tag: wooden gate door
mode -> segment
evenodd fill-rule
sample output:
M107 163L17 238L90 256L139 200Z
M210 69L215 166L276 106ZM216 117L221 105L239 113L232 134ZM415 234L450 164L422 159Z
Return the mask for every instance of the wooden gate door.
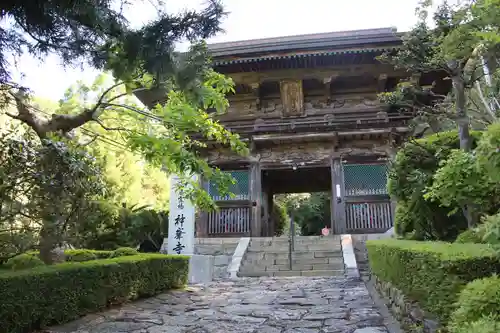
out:
M387 182L387 164L377 163L361 163L357 164L342 164L342 168L344 184L345 220L347 233L374 233L385 232L393 226L393 219L390 199L388 195L386 186Z

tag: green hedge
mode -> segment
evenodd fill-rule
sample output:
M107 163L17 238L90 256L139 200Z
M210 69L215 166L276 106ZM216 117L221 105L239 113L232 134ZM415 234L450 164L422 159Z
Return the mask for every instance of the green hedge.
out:
M93 260L100 259L107 259L112 257L113 251L96 250L82 249L76 249L72 250L65 250L64 252L66 257L66 261L71 262L80 262Z
M111 255L112 258L127 256L130 256L139 254L139 253L136 249L128 247L122 247L113 251Z
M180 287L186 284L188 276L188 257L157 254L143 254L139 255L93 261L66 263L50 266L39 267L28 270L0 272L0 313L1 323L0 332L21 333L73 320L87 314L101 310L108 306L120 304L124 302L142 297L152 296L172 288Z
M11 258L7 260L7 261L3 266L8 269L15 270L20 270L25 269L32 268L45 265L43 261L39 258L37 254L34 255L30 253L24 253Z
M414 301L418 301L422 308L432 314L436 315L443 324L447 323L451 312L454 308L454 304L457 300L460 292L466 284L476 279L490 276L495 273L500 271L500 258L494 248L488 245L478 244L453 244L441 242L424 242L405 240L388 239L367 242L369 260L372 271L382 281L390 282L399 289L408 297Z

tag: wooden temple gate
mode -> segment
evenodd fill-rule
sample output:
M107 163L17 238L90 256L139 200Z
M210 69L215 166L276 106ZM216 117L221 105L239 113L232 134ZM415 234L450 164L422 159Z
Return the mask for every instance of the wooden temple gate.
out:
M212 115L223 125L248 143L250 156L238 156L225 146L193 133L193 138L204 142L206 147L200 151L210 164L232 174L237 183L229 189L235 197L221 197L215 187L204 181L203 185L220 208L214 212L200 212L196 228L199 237L249 236L272 236L274 231L271 217L272 199L275 194L286 193L331 192L331 226L334 233L361 232L382 232L393 226L394 206L387 194L387 162L409 133L409 123L415 115L411 109L400 109L381 104L377 98L377 94L397 89L397 83L407 78L409 73L378 61L376 57L385 52L392 52L401 46L401 35L391 28L381 28L223 43L208 45L215 70L232 78L236 85L234 93L228 95L229 108L226 113ZM418 84L432 87L434 93L445 96L451 85L445 74L430 72L414 78ZM145 104L153 106L164 101L166 92L143 91L136 94Z

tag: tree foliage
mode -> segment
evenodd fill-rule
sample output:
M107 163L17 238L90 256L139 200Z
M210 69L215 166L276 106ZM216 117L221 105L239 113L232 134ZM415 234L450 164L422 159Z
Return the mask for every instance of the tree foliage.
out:
M0 154L2 162L0 166L0 221L2 228L0 234L6 241L11 240L12 244L11 252L15 253L25 251L36 245L40 248L42 259L46 262L51 262L51 250L65 242L67 234L72 232L81 221L85 219L93 201L105 196L106 185L100 169L94 158L72 142L57 141L37 142L28 139L3 137ZM40 238L39 243L33 244L38 234ZM26 239L31 241L25 245Z
M153 74L161 81L174 75L193 79L190 66L186 66L185 57L175 51L175 43L184 38L193 42L207 38L220 31L220 21L225 15L219 0L210 0L207 7L201 11L186 11L180 14L168 14L163 1L153 1L157 7L157 17L149 23L137 29L133 29L123 14L124 10L135 10L150 3L139 0L130 1L120 0L116 1L106 0L102 1L86 0L76 2L65 0L39 1L22 0L2 2L0 6L0 20L3 24L0 29L0 84L10 83L11 69L6 57L10 54L17 56L26 50L30 53L43 57L50 53L57 53L66 64L77 64L86 63L98 69L112 71L115 76L123 79L131 77L141 71Z
M439 199L432 202L425 200L423 196L427 188L432 187L434 180L434 176L440 166L441 161L446 161L454 149L459 149L459 139L456 131L435 134L418 140L412 140L404 145L398 152L389 170L387 189L391 197L397 200L398 204L395 219L395 228L397 233L401 235L407 235L420 240L424 239L433 240L454 240L460 231L466 228L467 224L462 212L449 214L456 206L449 208L443 207ZM479 133L473 132L473 137L478 137Z
M125 109L107 110L102 121L103 126L96 122L87 123L77 132L77 141L81 142L87 151L99 161L104 177L112 189L110 193L114 202L121 207L122 202L128 205L146 205L152 208L161 210L167 208L170 190L168 176L161 168L153 166L145 160L139 152L134 152L128 147L126 134L119 130L106 130L105 128L123 129L127 131L142 130L142 123L136 119L130 110ZM113 84L113 79L108 75L101 74L97 76L91 85L87 85L82 82L78 82L67 89L62 99L54 105L51 101L35 99L34 103L40 115L50 116L51 112L58 114L72 114L83 106L91 104L92 96L97 96ZM130 106L137 105L136 99L126 95L123 102ZM124 89L116 91L124 94Z
M129 148L142 154L151 164L182 175L187 172L195 173L219 183L223 194L232 178L211 168L200 158L199 151L203 145L200 141L193 139L193 134L201 134L203 139L215 140L230 147L238 153L246 153L246 149L237 136L227 131L207 113L206 109L213 109L218 113L224 112L228 104L225 95L233 90L232 81L213 71L203 40L220 31L219 25L224 13L220 1L210 0L206 9L198 13L193 11L171 16L163 9L159 11L157 20L138 29L131 29L119 9L115 9L109 1L95 3L90 1L73 4L57 1L48 3L43 7L38 7L29 1L6 5L2 10L2 19L12 19L13 24L1 31L15 36L6 52L18 50L16 45L24 45L41 54L56 52L66 60L89 60L94 67L110 71L117 80L81 105L69 104L64 112L50 112L50 116L42 117L35 112L26 90L6 81L3 99L7 104L15 106L16 112L7 111L6 114L26 124L42 139L55 135L72 137L75 130L91 122L97 123L107 130L116 129L106 125L105 118L109 112L127 113L134 128L124 126L118 129L123 131ZM129 100L133 93L152 89L167 93L167 103L148 110L140 104ZM212 200L197 185L185 194L200 206L213 206ZM175 44L184 38L191 42L191 46L187 52L182 53L175 51ZM89 97L90 87L80 87L79 91ZM20 32L27 33L34 41L25 38ZM188 184L190 178L184 177L183 184Z
M300 228L300 234L305 236L316 235L320 235L322 230L325 226L329 228L331 224L330 215L330 193L312 193L310 194L296 194L286 195L279 200L284 202L287 210L293 219L296 228Z
M233 82L212 70L210 60L203 40L220 31L220 20L225 14L219 0L210 0L206 8L200 12L190 11L174 15L167 13L164 3L159 3L157 19L137 29L132 28L122 14L123 7L133 3L136 7L141 2L113 2L88 0L76 3L65 1L33 2L29 1L11 2L0 5L0 19L4 24L0 29L0 59L1 111L6 115L25 124L39 140L40 147L57 147L62 149L61 142L69 147L68 139L86 147L107 167L124 160L95 143L104 134L96 133L96 126L107 133L114 132L112 139L147 162L149 171L163 171L180 175L185 196L201 208L213 208L214 204L209 195L193 181L189 174L194 173L219 185L221 194L226 194L232 178L219 170L211 168L201 156L205 140L212 140L231 148L236 153L245 154L249 151L236 134L231 133L213 119L213 115L225 112L228 105L226 94L233 92ZM110 72L115 80L104 85L101 77L91 87L80 83L74 90L69 90L59 105L50 110L40 110L34 103L29 91L10 80L10 68L6 60L6 54L20 55L24 48L42 57L52 52L61 56L65 64L89 64L98 69ZM149 109L137 101L134 94L148 90L165 92L166 103L153 106ZM56 190L41 186L54 195L53 202L65 207L69 199L57 197L67 194L65 189ZM187 52L180 53L175 50L176 43L184 39L192 44ZM57 242L56 231L44 225L41 230L41 236L53 234L52 247ZM58 170L59 165L54 165L45 160L44 168L54 167L53 176L66 180ZM153 192L161 195L160 184L150 183ZM95 216L107 216L107 208L96 209ZM126 200L119 192L124 192L122 187L112 200ZM45 220L59 221L55 212ZM65 177L76 170L68 169L62 172ZM43 257L50 251L44 247L40 251ZM115 182L114 187L133 185ZM105 220L114 220L111 213ZM121 172L120 181L126 175ZM85 192L93 193L89 187ZM111 176L104 181L112 181Z
M476 158L472 153L461 150L452 150L448 158L440 162L440 167L433 176L433 181L431 186L425 190L424 198L428 200L440 202L441 206L450 207L452 215L468 204L470 206L471 214L475 214L471 218L477 223L480 211L486 212L494 208L499 207L497 201L500 196L500 187L497 182L493 182L476 163Z
M461 142L461 149L471 150L471 139L469 133L470 118L473 117L473 124L483 127L496 119L500 108L498 103L499 91L497 85L498 73L494 73L498 67L499 23L494 17L498 17L500 4L498 0L461 1L458 5L451 5L446 2L440 5L429 21L428 9L433 1L423 1L417 12L419 20L416 26L404 36L402 48L395 53L384 54L379 60L392 64L397 68L405 69L412 75L412 79L400 83L395 91L380 94L380 99L394 106L408 108L416 112L418 121L434 131L450 129L450 123L444 120L449 120L458 125ZM418 77L434 71L437 79L431 86L420 86ZM449 95L442 95L446 80L452 82L453 90Z

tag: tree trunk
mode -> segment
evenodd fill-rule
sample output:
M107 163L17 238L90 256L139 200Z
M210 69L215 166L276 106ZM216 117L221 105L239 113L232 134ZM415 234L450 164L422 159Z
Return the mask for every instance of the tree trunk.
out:
M52 251L56 248L57 241L54 236L53 228L52 228L44 223L44 225L40 231L40 240L39 244L40 252L39 254L40 258L45 264L50 265L54 263Z
M470 121L467 115L466 108L465 83L461 73L457 74L452 77L453 86L455 94L455 103L457 119L459 140L460 142L460 148L466 151L470 151L472 146L470 134L469 129L469 125Z
M57 226L58 226L57 222L50 219L44 220L43 225L40 231L40 237L39 246L40 250L39 257L45 264L50 265L59 262L64 261L64 258L60 257L64 255L55 252L55 251L61 240L60 234L59 234Z
M467 115L466 106L465 84L463 76L461 72L454 74L452 80L455 96L455 102L460 148L466 152L470 152L472 148L472 144L470 135L469 126L470 121ZM476 223L473 212L472 204L468 202L461 208L467 221L468 228L474 227Z

